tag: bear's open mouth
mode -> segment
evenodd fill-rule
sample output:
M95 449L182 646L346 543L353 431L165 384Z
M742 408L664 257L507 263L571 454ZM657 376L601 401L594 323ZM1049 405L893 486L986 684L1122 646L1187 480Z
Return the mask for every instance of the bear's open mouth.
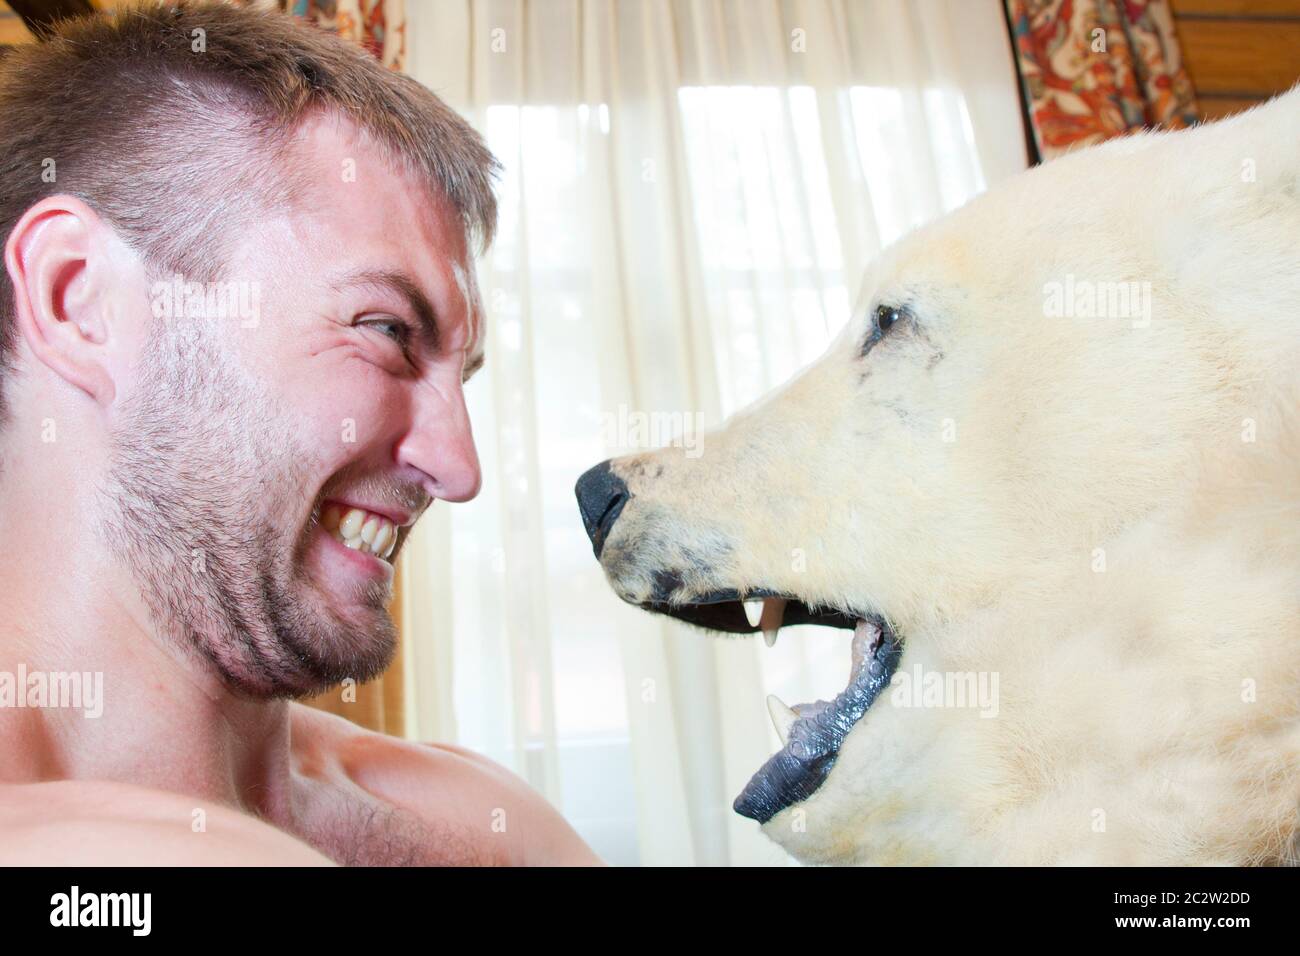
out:
M654 600L640 606L715 631L744 634L763 630L770 647L780 626L814 624L853 629L851 677L845 689L829 701L820 700L788 707L773 695L769 697L767 706L784 746L755 773L732 806L736 812L764 824L782 810L813 795L832 770L842 742L892 678L901 657L902 644L882 616L849 614L839 610L810 606L797 599L761 590L749 592L743 602L735 591L714 592L684 605ZM762 598L762 610L751 616L745 606Z

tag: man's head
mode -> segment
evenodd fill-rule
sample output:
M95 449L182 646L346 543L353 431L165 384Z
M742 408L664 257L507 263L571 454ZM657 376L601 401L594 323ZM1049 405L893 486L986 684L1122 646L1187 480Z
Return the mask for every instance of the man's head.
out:
M0 411L4 415L0 480L13 487L49 482L51 507L75 504L96 541L128 569L157 628L215 665L229 686L253 696L295 695L378 673L392 656L395 635L386 611L393 558L411 523L434 498L463 501L478 492L479 470L460 385L483 355L480 307L470 259L473 244L489 244L495 222L494 161L475 132L427 90L333 37L291 19L216 3L144 8L65 25L50 41L16 51L0 62L0 223L6 269L0 279Z

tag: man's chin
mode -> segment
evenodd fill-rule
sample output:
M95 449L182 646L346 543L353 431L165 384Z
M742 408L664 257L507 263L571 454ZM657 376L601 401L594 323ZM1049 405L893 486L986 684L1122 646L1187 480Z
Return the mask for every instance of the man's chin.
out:
M341 685L354 687L380 677L392 663L396 652L396 632L389 621L389 628L383 631L373 630L363 636L355 636L348 638L337 654L328 658L319 657L312 663L309 679L294 691L284 696L301 697L319 694Z
M309 584L301 589L312 593L307 600L281 601L272 611L276 665L258 668L255 674L225 675L242 695L262 699L296 699L319 694L346 683L350 686L361 685L381 675L391 665L397 649L397 630L387 610L388 590L386 585L342 601L338 595L321 593Z

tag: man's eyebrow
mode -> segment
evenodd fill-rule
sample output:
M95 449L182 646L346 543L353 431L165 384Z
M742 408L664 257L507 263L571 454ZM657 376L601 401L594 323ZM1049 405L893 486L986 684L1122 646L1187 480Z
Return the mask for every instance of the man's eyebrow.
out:
M351 287L371 287L393 291L405 299L420 324L420 335L430 352L438 352L440 333L434 308L417 284L406 273L384 270L364 270L349 275L334 283L336 292Z

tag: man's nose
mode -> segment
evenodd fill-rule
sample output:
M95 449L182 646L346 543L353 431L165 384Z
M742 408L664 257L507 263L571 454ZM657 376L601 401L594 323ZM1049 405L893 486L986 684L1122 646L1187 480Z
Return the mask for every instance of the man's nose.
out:
M481 468L473 438L467 428L462 442L442 457L442 462L434 476L434 495L443 500L453 502L462 502L471 500L477 496L482 486Z
M584 525L593 545L594 554L598 560L611 529L631 495L623 479L614 474L608 460L590 469L579 478L574 489Z
M481 470L468 413L461 395L458 391L453 401L431 403L422 412L415 425L402 441L398 451L399 460L424 472L430 479L428 490L434 498L452 502L469 501L477 495L481 486Z

